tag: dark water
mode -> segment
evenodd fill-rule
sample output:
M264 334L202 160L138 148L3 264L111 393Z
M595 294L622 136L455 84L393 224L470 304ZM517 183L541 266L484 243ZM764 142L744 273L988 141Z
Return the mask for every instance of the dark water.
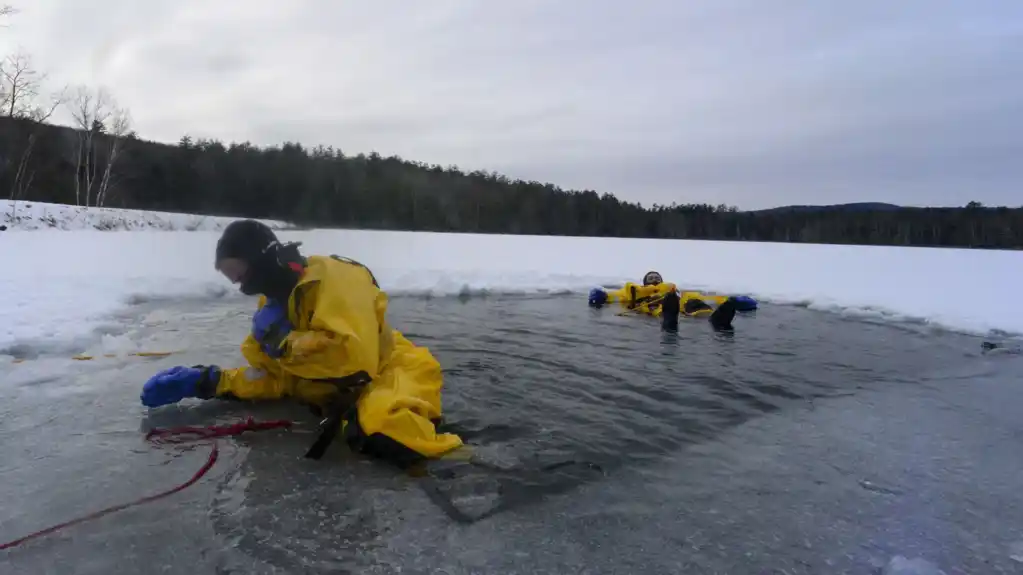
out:
M207 458L208 446L154 447L141 440L147 427L231 421L245 415L299 419L297 430L264 432L222 442L221 459L201 483L171 497L59 532L0 554L0 573L875 573L894 556L922 557L951 573L1023 573L1023 455L1023 360L1013 356L982 356L977 339L920 326L876 323L791 307L769 307L737 321L733 336L715 334L702 319L683 323L678 334L663 334L651 320L589 309L576 298L394 299L393 320L414 342L431 347L446 367L446 416L478 447L476 463L438 462L421 478L351 456L339 444L319 463L302 459L315 419L295 406L188 402L149 413L137 403L140 385L153 371L176 364L241 362L237 347L247 328L249 306L231 301L138 304L118 320L127 331L121 339L188 351L163 359L121 358L79 362L45 356L0 368L0 499L0 539L8 540L103 507L157 492L189 478Z

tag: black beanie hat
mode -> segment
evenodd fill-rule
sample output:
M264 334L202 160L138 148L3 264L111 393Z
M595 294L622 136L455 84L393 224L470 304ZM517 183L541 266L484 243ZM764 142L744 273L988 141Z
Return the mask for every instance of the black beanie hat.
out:
M273 244L279 240L270 227L256 220L247 219L234 221L225 228L216 246L216 263L226 258L237 258L250 263L255 262Z

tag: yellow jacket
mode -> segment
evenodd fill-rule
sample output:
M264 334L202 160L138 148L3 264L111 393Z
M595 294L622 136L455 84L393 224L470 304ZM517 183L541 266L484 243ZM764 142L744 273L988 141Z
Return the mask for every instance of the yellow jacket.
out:
M250 333L240 348L249 365L223 371L216 389L216 396L253 400L291 398L324 408L349 392L356 401L357 421L344 421L346 427L356 424L357 429L345 429L345 437L386 447L382 450L407 449L423 457L438 457L463 445L459 436L447 433L437 433L434 422L440 419L443 378L440 364L427 348L415 346L386 321L388 299L367 268L353 261L335 257L309 256L304 274L288 300L288 316L293 328L283 344L284 353L278 360L266 355ZM348 388L345 378L362 371L371 379L365 387ZM265 306L265 298L260 297L259 307Z

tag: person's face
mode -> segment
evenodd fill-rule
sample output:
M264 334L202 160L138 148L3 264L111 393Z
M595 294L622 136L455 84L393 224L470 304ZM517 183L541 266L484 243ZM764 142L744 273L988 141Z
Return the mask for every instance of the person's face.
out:
M230 281L234 284L239 284L244 281L249 271L249 264L243 260L235 258L224 258L216 263L216 269L226 277Z

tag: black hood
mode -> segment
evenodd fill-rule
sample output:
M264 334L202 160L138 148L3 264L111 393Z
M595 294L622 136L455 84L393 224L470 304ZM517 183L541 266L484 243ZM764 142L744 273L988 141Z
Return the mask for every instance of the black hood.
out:
M248 272L241 282L240 291L247 295L263 295L270 299L286 302L302 275L306 262L298 250L300 243L282 244L271 229L263 223L253 220L242 220L233 222L225 228L216 248L216 258L218 262L225 258L235 258L245 261L249 267Z

